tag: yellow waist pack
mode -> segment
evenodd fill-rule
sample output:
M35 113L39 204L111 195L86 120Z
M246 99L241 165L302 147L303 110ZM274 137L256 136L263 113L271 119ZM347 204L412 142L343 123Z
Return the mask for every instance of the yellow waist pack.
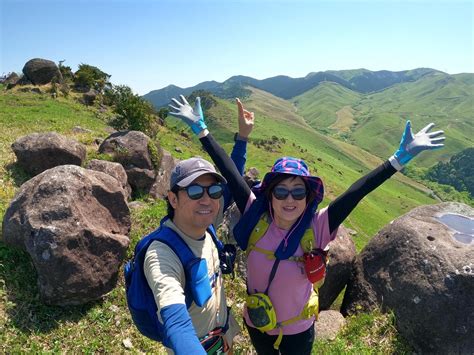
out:
M314 289L308 301L299 315L285 321L278 323L275 310L269 296L264 293L258 293L247 296L246 301L247 311L250 319L254 326L260 331L265 332L276 328L280 328L280 332L278 337L274 344L274 348L278 349L283 336L282 327L302 319L308 319L314 316L317 318L319 305L319 301L317 289Z
M255 293L257 294L247 295L246 302L248 314L251 321L256 328L263 332L268 331L277 327L277 322L276 313L272 303L268 295L261 293Z

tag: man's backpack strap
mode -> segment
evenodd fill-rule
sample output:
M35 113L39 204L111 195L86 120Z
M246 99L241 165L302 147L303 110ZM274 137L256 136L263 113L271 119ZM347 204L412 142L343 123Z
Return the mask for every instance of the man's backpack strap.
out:
M141 333L151 339L158 341L163 341L163 336L162 325L159 321L157 314L157 307L153 293L149 286L143 270L143 266L146 253L151 243L156 240L164 243L170 247L180 260L184 268L192 260L196 258L185 242L179 236L179 235L169 228L163 226L163 220L159 228L145 237L136 244L135 251L133 259L127 262L124 268L127 302L133 321ZM193 301L191 286L186 282L184 291L186 307L189 308Z
M211 236L215 244L218 251L220 251L224 248L224 244L217 238L217 234L214 225L211 224L207 229L207 231Z

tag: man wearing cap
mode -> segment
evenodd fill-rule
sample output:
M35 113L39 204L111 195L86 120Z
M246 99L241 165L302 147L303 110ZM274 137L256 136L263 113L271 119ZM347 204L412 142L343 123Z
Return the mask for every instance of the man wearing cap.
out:
M220 266L218 251L208 229L215 219L219 210L219 200L222 195L225 178L217 172L212 164L201 158L190 158L179 163L172 172L170 182L170 190L167 197L168 218L164 220L163 225L173 230L187 245L196 257L204 259L211 288L211 295L201 307L194 302L187 308L185 296L185 268L178 257L168 245L155 240L150 246L146 254L143 267L148 283L154 294L160 320L163 325L168 353L205 354L206 340L215 332L223 333L214 353L231 353L232 341L239 328L232 314L228 312Z

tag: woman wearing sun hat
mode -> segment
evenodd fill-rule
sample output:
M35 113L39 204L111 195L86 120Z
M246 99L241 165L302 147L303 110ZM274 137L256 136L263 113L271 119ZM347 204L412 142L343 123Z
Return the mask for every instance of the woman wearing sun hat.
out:
M241 219L234 229L234 235L240 247L247 252L247 298L243 316L253 344L259 354L310 354L314 338L314 322L317 311L317 287L324 279L327 246L336 236L338 227L356 206L361 199L402 168L406 163L423 150L442 148L444 139L442 131L427 133L433 125L432 123L413 136L410 121L408 121L398 151L381 165L357 181L344 193L321 210L316 209L323 198L324 191L321 179L311 175L304 161L294 157L284 157L277 160L270 171L265 176L260 186L251 191L228 156L207 129L198 97L193 110L184 97L180 96L181 102L173 98L169 113L185 121L199 137L203 146L227 180L235 201L242 215Z

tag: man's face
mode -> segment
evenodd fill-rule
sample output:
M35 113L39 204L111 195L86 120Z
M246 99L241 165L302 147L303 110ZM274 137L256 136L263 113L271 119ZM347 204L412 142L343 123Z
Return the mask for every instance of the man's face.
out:
M196 200L190 198L185 190L180 190L175 194L171 192L169 194L169 200L175 211L173 221L184 233L192 237L201 237L207 227L213 223L219 211L219 199L214 199L210 198L207 191L205 191L202 197ZM197 184L206 187L207 187L218 182L213 175L205 174L194 180L191 185Z

